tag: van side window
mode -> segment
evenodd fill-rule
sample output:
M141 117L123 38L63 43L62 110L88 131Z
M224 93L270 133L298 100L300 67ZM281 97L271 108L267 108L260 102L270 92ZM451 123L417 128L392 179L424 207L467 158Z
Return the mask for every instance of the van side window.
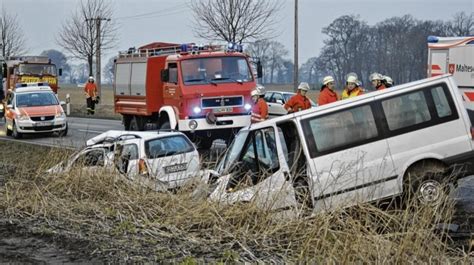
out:
M419 91L407 94L406 94L386 100L382 100L382 107L386 117L388 125L390 131L392 131L400 129L418 124L429 121L432 119L423 91Z
M317 152L327 152L336 151L341 148L364 142L364 141L378 137L378 133L373 113L371 107L368 105L358 107L324 116L311 118L303 122L308 124L304 127L309 129L309 146L317 149ZM314 156L315 152L314 150L309 150Z
M175 63L170 63L168 64L169 74L169 83L177 83L178 81L178 75L177 64Z
M439 118L441 118L449 116L453 113L450 106L446 95L444 91L443 87L439 86L437 87L433 88L432 87L431 92L437 113Z

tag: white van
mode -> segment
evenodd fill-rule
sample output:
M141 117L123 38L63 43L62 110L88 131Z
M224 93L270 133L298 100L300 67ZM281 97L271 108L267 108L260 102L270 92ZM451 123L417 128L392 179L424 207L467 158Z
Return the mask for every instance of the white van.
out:
M214 188L209 196L210 200L231 203L255 201L258 205L275 210L303 205L318 210L364 202L376 201L400 195L415 195L420 203L435 204L448 193L443 182L455 183L458 178L474 174L474 131L453 78L449 74L406 84L284 116L252 125L241 130L209 179ZM454 173L456 178L450 178Z

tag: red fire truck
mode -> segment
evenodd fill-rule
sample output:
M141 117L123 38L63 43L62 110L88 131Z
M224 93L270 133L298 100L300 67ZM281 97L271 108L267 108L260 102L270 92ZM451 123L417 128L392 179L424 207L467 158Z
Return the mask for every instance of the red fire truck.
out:
M63 73L61 69L57 70L55 64L53 64L49 58L45 56L25 56L23 57L12 57L7 59L3 66L4 71L3 75L6 79L5 89L6 91L15 89L17 83L47 83L55 93L57 93L58 85L58 77Z
M115 112L122 114L125 130L144 130L149 123L154 124L160 129L174 129L185 133L202 147L209 147L214 139L221 139L228 140L241 128L250 124L251 97L250 93L257 83L248 56L242 52L242 46L230 43L226 48L217 46L197 46L193 44L180 44L155 42L136 49L132 48L125 52L120 52L115 62L115 78L114 82L115 106ZM257 64L257 75L261 76L261 66Z

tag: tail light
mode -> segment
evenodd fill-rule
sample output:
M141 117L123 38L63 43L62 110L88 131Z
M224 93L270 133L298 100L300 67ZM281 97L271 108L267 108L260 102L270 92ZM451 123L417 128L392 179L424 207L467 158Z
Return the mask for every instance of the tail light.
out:
M138 164L139 170L139 174L144 175L148 175L148 170L147 165L144 159L140 159Z

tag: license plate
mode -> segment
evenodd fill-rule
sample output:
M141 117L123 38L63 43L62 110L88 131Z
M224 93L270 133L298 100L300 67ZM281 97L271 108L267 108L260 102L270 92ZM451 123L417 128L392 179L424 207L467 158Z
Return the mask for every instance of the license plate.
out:
M187 168L187 163L181 163L183 164L179 164L168 166L167 165L164 169L166 174L171 173L173 173L186 170Z
M51 126L52 124L52 122L36 122L35 125L37 127L47 126Z
M221 107L223 108L218 108L214 109L214 112L218 113L227 112L232 112L233 110L233 108L231 107Z

